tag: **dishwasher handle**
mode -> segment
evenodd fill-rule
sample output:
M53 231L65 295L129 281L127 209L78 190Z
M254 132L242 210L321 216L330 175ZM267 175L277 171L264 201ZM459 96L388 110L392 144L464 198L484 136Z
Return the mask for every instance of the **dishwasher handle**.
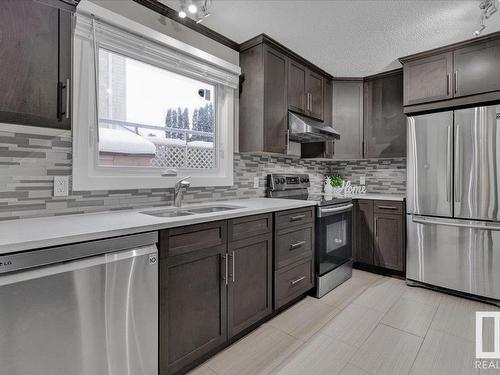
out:
M28 251L5 255L0 256L0 275L10 272L17 271L80 259L115 252L134 249L146 246L155 245L158 241L158 231L138 234L92 241L61 246L32 251Z
M96 266L118 262L124 260L149 255L149 266L156 266L158 263L158 251L155 244L139 248L87 258L76 260L69 262L55 264L43 267L25 270L26 271L12 273L0 276L0 287L25 281L37 279L58 274L80 270Z

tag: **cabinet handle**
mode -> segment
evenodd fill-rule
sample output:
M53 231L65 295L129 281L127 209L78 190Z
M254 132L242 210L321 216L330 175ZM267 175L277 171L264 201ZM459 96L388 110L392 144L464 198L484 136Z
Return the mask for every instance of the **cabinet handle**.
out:
M376 218L375 221L375 237L378 237L378 218Z
M290 281L291 286L294 286L299 283L305 279L305 276L302 276L294 280Z
M67 119L69 119L70 113L70 81L69 77L66 81L66 102L65 115Z
M304 218L305 218L305 214L300 214L302 215L298 215L290 217L290 220L291 222L300 220Z
M376 207L380 209L396 210L399 208L392 206L388 206L380 205Z
M446 77L447 79L447 96L449 96L451 91L451 86L450 88L451 84L450 76L449 72Z
M230 256L232 265L231 266L231 275L232 280L233 284L235 281L235 253L234 250Z
M290 244L290 249L293 250L297 248L299 248L303 246L306 242L305 241L301 241L293 244Z
M365 140L363 140L363 157L366 157L367 153L367 144Z
M457 94L458 84L458 71L455 71L454 74L454 79L455 83L454 94Z
M222 277L222 278L225 282L226 285L228 285L228 259L226 255L222 255L222 259L224 262L224 267L225 271L223 276Z
M62 82L58 82L57 89L57 118L58 120L62 120L63 115L67 114L63 111L63 90L67 87Z

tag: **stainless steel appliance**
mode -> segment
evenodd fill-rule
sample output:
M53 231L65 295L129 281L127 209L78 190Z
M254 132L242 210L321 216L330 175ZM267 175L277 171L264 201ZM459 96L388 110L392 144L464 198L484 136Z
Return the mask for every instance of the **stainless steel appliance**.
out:
M268 178L268 197L308 200L317 202L315 229L315 253L316 297L320 298L352 276L352 209L353 205L351 199L337 198L323 194L309 194L308 189L310 185L309 176L305 174L270 174Z
M435 286L499 304L500 296L500 221L499 205L500 201L500 105L495 105L408 117L407 246L407 279L409 283Z
M155 232L46 249L0 256L0 332L1 374L46 375L158 375L158 276L157 233Z

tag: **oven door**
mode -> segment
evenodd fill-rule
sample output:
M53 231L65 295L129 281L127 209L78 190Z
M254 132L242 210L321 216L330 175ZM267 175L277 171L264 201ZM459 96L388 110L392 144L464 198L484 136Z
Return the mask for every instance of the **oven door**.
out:
M352 259L352 202L341 206L318 208L316 231L316 250L315 254L316 260L316 274L321 276L327 273Z

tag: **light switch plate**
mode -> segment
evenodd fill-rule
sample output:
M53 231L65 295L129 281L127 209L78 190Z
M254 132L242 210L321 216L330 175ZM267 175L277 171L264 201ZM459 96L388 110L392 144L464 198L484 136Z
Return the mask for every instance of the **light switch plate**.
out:
M359 182L362 186L366 184L366 180L364 175L363 175L361 176L360 177Z
M58 196L68 196L69 194L69 176L55 176L54 179L54 188L53 195L57 197Z
M259 188L259 177L254 177L254 181L253 179L254 183L254 188Z

